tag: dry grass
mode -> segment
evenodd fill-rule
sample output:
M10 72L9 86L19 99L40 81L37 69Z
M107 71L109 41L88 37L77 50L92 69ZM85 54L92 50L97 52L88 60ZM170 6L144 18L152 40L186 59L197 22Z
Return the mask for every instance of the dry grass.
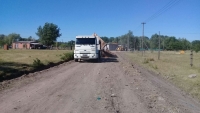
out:
M149 70L159 73L165 78L170 80L171 81L176 85L185 91L194 96L200 99L200 53L192 53L194 54L193 58L193 62L194 66L192 68L190 65L190 51L186 51L186 53L184 54L179 54L179 52L169 51L171 52L163 52L162 50L160 60L158 60L158 52L155 51L152 53L148 51L145 51L145 54L143 58L141 52L138 52L128 53L128 55L133 61L134 62L148 69ZM195 74L198 76L194 78L190 78L187 76L191 74Z
M14 50L6 50L0 49L0 81L5 78L9 76L12 78L12 76L16 76L15 73L20 73L25 70L33 70L34 68L32 65L34 61L34 60L38 59L40 60L42 64L47 65L51 63L56 63L60 61L61 61L61 56L65 55L62 53L67 53L72 51L62 50L22 50L18 49Z

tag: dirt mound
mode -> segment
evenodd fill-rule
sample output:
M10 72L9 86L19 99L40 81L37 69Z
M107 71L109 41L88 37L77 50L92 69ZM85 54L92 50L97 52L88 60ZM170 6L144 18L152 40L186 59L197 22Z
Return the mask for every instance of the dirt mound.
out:
M107 50L108 51L104 50L102 52L102 57L115 57L116 59L117 55Z

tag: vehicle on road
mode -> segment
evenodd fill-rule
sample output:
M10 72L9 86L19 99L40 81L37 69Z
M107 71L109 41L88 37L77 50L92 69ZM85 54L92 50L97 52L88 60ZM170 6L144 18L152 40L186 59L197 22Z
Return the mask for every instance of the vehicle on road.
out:
M77 62L81 60L93 60L97 62L100 61L101 57L101 41L100 37L99 37L95 34L91 35L83 36L82 35L76 36L75 46L74 53L74 58L75 62Z

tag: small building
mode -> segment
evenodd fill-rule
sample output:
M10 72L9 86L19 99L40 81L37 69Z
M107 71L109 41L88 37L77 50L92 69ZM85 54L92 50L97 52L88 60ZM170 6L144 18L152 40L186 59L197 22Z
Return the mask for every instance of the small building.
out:
M4 50L9 50L9 46L6 44L3 46Z
M109 50L110 51L115 51L117 49L118 45L117 43L108 43L105 48Z
M12 48L15 49L36 49L40 48L41 44L38 43L34 41L16 41L18 42L13 42L12 44Z

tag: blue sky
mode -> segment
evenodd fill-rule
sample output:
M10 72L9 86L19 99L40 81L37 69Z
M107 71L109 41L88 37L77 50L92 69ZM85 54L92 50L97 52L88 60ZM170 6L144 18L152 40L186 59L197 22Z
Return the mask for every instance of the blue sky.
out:
M58 41L65 41L74 40L76 35L90 35L94 32L101 36L115 37L120 36L128 32L128 30L133 31L133 34L137 36L142 36L142 25L141 23L150 17L162 8L172 0L0 0L0 34L4 34L7 35L11 33L17 33L21 35L21 37L27 37L31 36L37 39L39 38L36 35L37 29L39 25L43 26L45 22L53 23L59 26L61 30L62 36L58 38ZM190 41L195 40L200 40L200 0L178 0L179 2L160 15L145 24L145 36L151 37L151 35L159 32L160 30L161 35L175 36L178 38L185 38Z

